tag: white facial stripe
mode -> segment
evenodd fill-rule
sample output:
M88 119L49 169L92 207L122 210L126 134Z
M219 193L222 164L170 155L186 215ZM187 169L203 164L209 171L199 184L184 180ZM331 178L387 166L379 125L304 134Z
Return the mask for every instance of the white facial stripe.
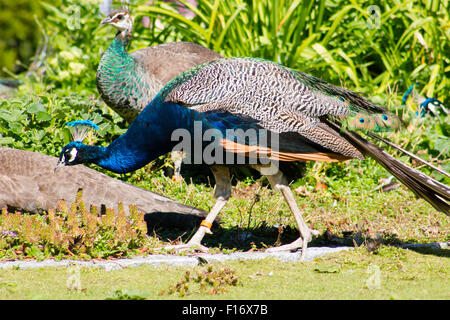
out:
M114 20L118 18L118 16L124 15L122 13L118 13L116 14L110 19Z
M116 22L117 22L125 18L127 15L126 13L120 12L118 13L117 13L110 19L113 20ZM119 19L119 16L121 16L121 19ZM116 18L118 21L115 21Z
M69 156L68 162L70 162L74 161L77 155L77 150L76 148L72 148L69 153L70 157Z

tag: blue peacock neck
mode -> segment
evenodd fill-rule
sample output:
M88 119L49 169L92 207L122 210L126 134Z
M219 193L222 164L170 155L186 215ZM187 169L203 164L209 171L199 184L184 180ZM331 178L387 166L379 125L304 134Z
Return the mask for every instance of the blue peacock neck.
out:
M127 131L122 135L111 143L108 147L104 147L86 146L93 149L88 152L92 154L90 161L108 170L118 173L125 173L134 171L144 166L154 159L171 151L178 141L172 141L172 133L177 129L184 129L188 132L193 132L194 124L195 121L203 121L204 119L200 114L188 108L171 103L163 103L158 95L139 115L131 124Z

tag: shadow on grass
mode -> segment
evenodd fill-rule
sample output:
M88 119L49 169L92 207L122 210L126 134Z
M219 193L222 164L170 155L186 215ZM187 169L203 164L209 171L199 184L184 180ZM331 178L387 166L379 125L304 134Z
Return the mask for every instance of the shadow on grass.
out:
M299 236L297 229L286 226L270 226L264 225L254 228L237 228L239 227L225 228L221 227L219 222L214 222L212 229L213 234L205 237L202 242L207 247L241 251L256 250L263 250L268 247L278 246L289 243L297 239ZM432 255L442 257L450 257L450 250L441 248L428 244L413 244L400 240L396 235L386 233L374 235L360 232L343 232L343 235L332 234L327 230L309 243L309 247L313 247L360 246L364 246L368 251L375 252L380 245L390 245L407 249L412 250L421 254ZM170 212L155 212L144 215L150 235L156 234L162 241L167 242L181 241L186 242L196 231L204 217L186 214L181 214Z
M431 255L435 256L440 257L450 258L450 251L449 249L445 249L428 247L410 247L408 246L407 248L418 253L426 255Z

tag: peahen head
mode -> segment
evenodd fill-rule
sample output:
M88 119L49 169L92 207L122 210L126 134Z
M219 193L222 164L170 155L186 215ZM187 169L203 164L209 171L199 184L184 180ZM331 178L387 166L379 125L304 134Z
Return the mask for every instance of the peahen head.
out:
M118 29L120 33L124 33L126 34L131 33L133 26L133 22L129 12L126 10L113 10L108 16L108 17L103 20L102 20L101 24L107 24L111 25L117 29Z

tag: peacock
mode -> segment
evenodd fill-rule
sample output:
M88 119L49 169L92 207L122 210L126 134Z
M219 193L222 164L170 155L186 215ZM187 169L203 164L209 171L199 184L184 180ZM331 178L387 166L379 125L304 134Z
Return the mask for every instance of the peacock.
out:
M177 250L192 248L205 252L209 249L200 243L206 234L211 232L211 225L230 197L231 191L229 166L243 164L251 166L266 176L272 187L282 193L297 223L300 237L292 243L267 249L273 251L301 249L304 258L308 242L319 233L309 228L303 218L302 212L298 207L285 175L278 169L280 163L302 161L324 161L331 162L372 157L418 196L423 198L438 210L450 215L450 188L396 160L381 148L369 142L357 133L357 129L367 131L377 137L373 132L402 127L399 119L384 108L349 90L332 85L320 79L273 62L255 58L224 58L194 67L169 81L131 124L126 132L106 147L86 145L79 141L72 141L61 150L57 167L91 162L111 171L121 173L130 172L142 167L160 155L182 148L190 161L199 162L209 166L215 178L215 204L196 232L187 243L166 248Z
M104 102L129 123L133 121L139 113L156 95L163 86L171 79L183 72L197 65L222 58L219 54L209 49L190 42L177 42L157 45L144 48L128 53L127 48L132 36L133 26L133 20L128 10L120 9L111 12L101 23L111 25L118 30L114 39L102 56L97 70L96 79L98 90Z
M415 89L415 85L411 85L404 94L402 99L403 105L407 105L406 104L411 96L414 102L418 105L417 110L415 113L419 118L423 118L428 114L434 117L441 115L448 115L450 112L445 106L443 102L435 98L426 98L418 93L414 94Z

